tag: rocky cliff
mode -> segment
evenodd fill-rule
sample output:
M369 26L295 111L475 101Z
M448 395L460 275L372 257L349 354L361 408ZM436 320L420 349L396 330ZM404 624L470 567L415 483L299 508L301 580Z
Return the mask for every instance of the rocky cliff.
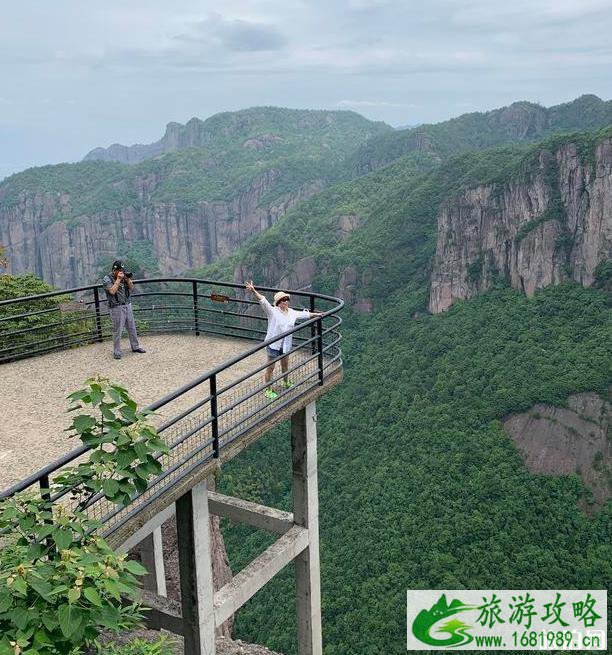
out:
M437 246L431 277L429 308L434 314L445 310L456 300L469 298L490 288L498 276L507 279L513 287L532 295L536 289L568 280L573 280L587 286L593 283L597 266L612 257L612 138L607 137L590 149L581 148L576 143L568 142L555 149L541 149L535 157L530 169L514 179L471 188L447 200L442 206L438 216Z
M510 435L521 453L529 470L535 473L552 474L579 474L585 484L593 492L593 505L598 508L612 495L612 448L608 436L612 415L612 405L595 393L584 393L570 396L566 407L556 407L537 403L529 412L514 415L504 420L504 427Z
M272 189L281 172L273 169L261 174L229 201L201 201L193 208L183 208L175 202L151 202L150 197L159 181L153 176L141 176L134 182L140 201L117 209L86 214L73 221L58 220L58 216L70 214L70 205L76 200L67 193L38 192L22 194L18 203L0 209L0 242L6 246L10 265L9 273L33 272L57 287L77 286L96 280L101 260L115 257L128 243L149 242L161 268L166 275L176 275L188 269L197 268L234 252L248 238L271 226L291 207L321 190L324 182L317 180L307 182L293 191L275 197L273 201L265 202L264 196Z

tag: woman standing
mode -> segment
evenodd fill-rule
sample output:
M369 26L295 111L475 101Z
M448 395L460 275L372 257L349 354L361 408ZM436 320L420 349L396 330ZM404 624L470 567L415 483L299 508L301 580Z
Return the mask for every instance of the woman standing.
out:
M321 316L323 312L312 312L305 310L297 311L289 307L290 297L286 292L280 291L274 295L274 306L272 306L266 298L255 289L253 281L248 281L245 288L256 296L267 316L268 324L265 340L273 338L292 328L297 321ZM282 338L266 347L269 364L264 375L265 384L269 385L275 367L276 361L280 356L281 367L284 377L282 384L288 390L292 385L287 376L288 366L288 355L292 346L292 334ZM271 400L277 398L278 394L268 385L264 395Z

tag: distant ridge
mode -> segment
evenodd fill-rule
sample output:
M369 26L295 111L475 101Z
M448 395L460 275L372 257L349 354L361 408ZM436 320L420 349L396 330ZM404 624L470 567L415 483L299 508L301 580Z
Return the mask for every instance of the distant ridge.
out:
M99 147L92 150L84 157L84 161L115 161L127 164L136 164L148 159L167 153L192 147L202 147L224 138L237 138L242 135L245 139L252 137L271 137L266 132L266 125L272 133L284 128L291 130L326 131L335 123L339 124L357 121L374 126L373 134L393 129L382 122L371 121L352 111L301 110L273 107L255 107L233 112L224 112L216 114L204 120L194 117L185 124L174 122L168 123L163 137L152 144L137 144L129 146L116 143L106 148Z
M524 101L515 102L508 106L486 112L469 113L437 124L423 124L410 129L396 129L392 132L375 137L358 149L353 158L353 172L356 177L381 168L406 155L415 152L423 153L438 159L470 150L477 150L515 143L536 141L557 132L569 132L598 129L612 124L612 101L604 101L595 95L589 94L580 97L572 101L547 108L535 103Z

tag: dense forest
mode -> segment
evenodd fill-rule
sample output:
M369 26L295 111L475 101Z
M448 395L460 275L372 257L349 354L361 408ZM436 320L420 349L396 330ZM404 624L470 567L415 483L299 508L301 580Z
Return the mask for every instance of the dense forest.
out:
M544 290L530 300L518 292L502 287L471 301L460 303L446 314L411 319L421 295L406 287L389 296L383 309L372 317L349 316L345 328L345 383L319 403L319 476L324 638L326 655L403 653L405 649L405 592L407 588L604 588L612 577L612 508L609 504L590 519L578 505L590 499L578 476L537 476L529 474L499 420L508 413L526 410L538 401L562 406L569 393L590 389L607 395L612 357L612 325L609 299L603 291L566 284ZM282 427L223 469L220 489L267 504L291 509L289 427ZM237 633L241 638L265 644L288 655L296 652L291 572L287 570L281 579L273 581L238 614ZM224 532L233 568L238 570L269 543L267 535L229 526Z

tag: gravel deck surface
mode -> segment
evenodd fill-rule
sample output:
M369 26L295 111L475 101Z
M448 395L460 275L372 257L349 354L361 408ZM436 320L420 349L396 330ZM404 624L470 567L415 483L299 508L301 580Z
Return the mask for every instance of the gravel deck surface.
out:
M69 438L64 431L71 421L71 415L67 414L67 395L82 386L87 378L99 373L125 386L141 407L151 403L253 346L254 341L187 335L153 335L142 338L142 346L147 349L147 354L134 354L126 347L122 360L113 360L110 343L95 344L6 364L0 365L0 395L2 406L0 425L0 489L7 487L80 445L79 441ZM265 362L265 353L260 352L220 376L220 384L234 379ZM184 407L202 397L202 386L181 399ZM164 419L164 411L160 410L159 420ZM176 411L179 404L174 403L172 410Z

